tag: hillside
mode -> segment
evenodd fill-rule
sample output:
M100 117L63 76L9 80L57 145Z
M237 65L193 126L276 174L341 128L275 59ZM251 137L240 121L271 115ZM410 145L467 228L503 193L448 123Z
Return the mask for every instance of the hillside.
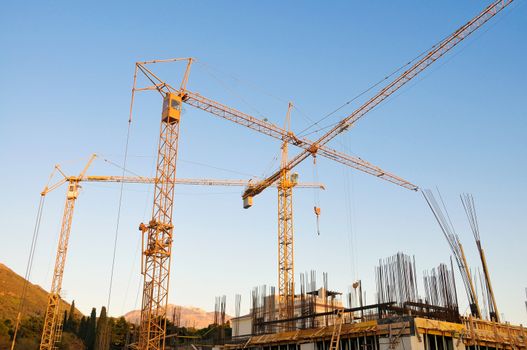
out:
M0 320L3 319L15 320L16 318L20 301L20 295L22 291L25 279L17 274L2 263L0 263ZM43 317L47 304L48 293L39 286L30 283L28 287L27 295L24 312L24 317L35 316L39 316ZM69 310L70 305L64 302L62 306L64 310Z
M180 325L183 327L187 327L204 328L213 323L214 321L214 312L208 312L200 308L194 307L177 306L169 303L167 313L170 317L173 313L174 308L179 307L181 308L181 318ZM135 310L127 313L124 316L127 321L132 323L139 324L140 320L140 310ZM229 320L231 317L226 314L226 320Z

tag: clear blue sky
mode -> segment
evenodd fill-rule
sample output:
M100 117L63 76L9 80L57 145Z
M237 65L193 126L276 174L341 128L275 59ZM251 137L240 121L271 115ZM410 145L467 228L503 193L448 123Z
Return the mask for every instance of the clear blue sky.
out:
M191 74L189 89L281 125L290 99L299 107L292 114L293 131L300 131L393 71L476 15L484 5L478 1L413 1L365 2L270 1L136 2L5 2L0 13L0 150L2 173L0 260L23 276L39 197L53 165L59 162L69 174L77 174L93 151L117 163L122 162L134 61L149 59L192 56L199 59ZM360 121L356 127L330 144L395 173L423 187L440 187L474 269L479 265L474 243L457 195L462 192L474 193L484 243L500 310L513 323L527 322L525 307L527 227L526 217L527 127L526 89L527 71L527 5L519 0L402 90ZM378 260L400 251L415 255L419 272L449 260L448 246L420 195L320 158L317 165L318 179L328 186L321 195L321 236L316 236L313 190L295 191L296 273L313 269L329 273L330 288L345 291L355 278L362 278L370 303L375 291L373 270ZM276 285L276 193L272 188L257 198L251 211L241 209L240 188L178 188L175 201L175 237L170 302L212 309L215 295L228 295L228 312L233 313L234 293L242 293L242 308L248 310L250 288L260 284ZM182 119L178 176L200 178L241 178L267 174L278 165L279 142L187 106ZM106 304L119 192L117 185L85 184L76 210L64 283L64 296L85 311ZM110 314L119 315L138 306L138 224L149 219L153 197L147 186L126 185L116 257L116 274ZM143 175L153 175L161 105L158 94L146 93L137 97L129 150L129 169ZM48 195L31 280L49 289L64 196L64 188ZM169 81L178 84L182 67L174 64L156 70ZM118 169L99 159L90 174L120 174ZM302 181L313 181L313 164L307 161L297 169ZM355 102L327 120L333 123L358 106ZM458 293L466 312L465 294L458 283Z

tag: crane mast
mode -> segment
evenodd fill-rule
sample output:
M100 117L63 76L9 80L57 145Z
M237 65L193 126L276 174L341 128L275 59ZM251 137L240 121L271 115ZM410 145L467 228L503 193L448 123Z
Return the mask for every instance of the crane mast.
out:
M181 96L167 92L164 96L160 132L156 173L156 181L154 185L154 200L151 220L146 224L141 223L139 228L142 233L142 273L144 277L139 340L139 350L151 350L164 349L165 345L166 323L166 308L168 301L169 283L173 234L173 227L172 220L176 171L176 162L177 156L181 109Z
M278 265L279 317L281 319L290 319L294 317L294 299L295 295L294 284L294 237L293 214L293 188L297 183L297 174L291 175L290 171L287 167L288 151L288 143L284 140L281 147L281 176L277 186L278 192ZM289 129L292 104L289 103L286 119L286 129ZM286 330L289 330L289 325L286 325Z
M56 258L52 281L45 316L42 335L40 345L40 350L51 350L55 348L56 344L61 341L62 315L60 308L61 299L60 295L69 239L70 236L73 214L78 193L78 182L70 182L68 188L67 195L58 243Z

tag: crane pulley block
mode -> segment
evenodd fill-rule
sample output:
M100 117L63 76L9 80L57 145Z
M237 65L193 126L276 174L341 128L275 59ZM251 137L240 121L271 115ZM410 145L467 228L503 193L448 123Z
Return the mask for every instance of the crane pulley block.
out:
M179 122L181 113L181 107L182 101L181 96L173 93L167 93L164 98L163 104L162 117L162 122L169 124L173 124Z

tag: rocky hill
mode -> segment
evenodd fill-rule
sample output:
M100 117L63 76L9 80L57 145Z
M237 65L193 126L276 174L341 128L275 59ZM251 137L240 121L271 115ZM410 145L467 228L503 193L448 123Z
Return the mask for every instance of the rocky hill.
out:
M208 312L200 308L194 307L177 306L170 304L168 306L168 312L167 312L169 320L171 320L173 313L175 308L181 308L180 319L180 326L183 327L204 328L213 323L214 321L214 312ZM127 321L132 323L139 324L140 320L140 310L133 310L124 315L124 316ZM229 320L231 317L226 314L226 320Z

